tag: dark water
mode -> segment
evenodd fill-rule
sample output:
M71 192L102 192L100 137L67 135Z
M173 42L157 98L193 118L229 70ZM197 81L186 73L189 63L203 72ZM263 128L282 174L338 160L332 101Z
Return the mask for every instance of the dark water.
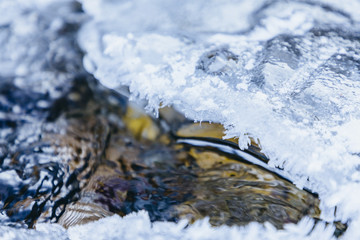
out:
M1 198L3 205L3 211L8 217L8 222L23 223L31 227L38 221L51 221L58 222L65 226L87 222L115 213L123 216L131 212L143 209L147 210L152 221L162 220L175 221L181 218L187 218L192 221L209 215L212 225L242 225L252 221L264 222L269 221L279 228L285 223L296 222L305 215L319 217L318 200L315 195L297 188L288 181L260 167L246 163L240 157L209 147L199 147L177 143L178 134L186 138L189 131L196 137L203 134L216 136L215 131L222 132L220 125L204 125L200 127L190 123L171 109L161 112L160 119L153 119L135 106L129 105L125 97L100 86L92 76L85 74L74 77L68 91L62 96L51 103L48 109L39 110L35 113L42 117L39 134L32 136L35 140L28 144L17 145L3 157L2 172L4 176L14 171L20 180L12 185L3 180ZM18 137L15 129L24 127L20 121L19 125L13 124L15 142ZM11 98L17 91L13 91L4 97ZM28 99L26 105L33 101ZM206 136L209 141L213 139Z

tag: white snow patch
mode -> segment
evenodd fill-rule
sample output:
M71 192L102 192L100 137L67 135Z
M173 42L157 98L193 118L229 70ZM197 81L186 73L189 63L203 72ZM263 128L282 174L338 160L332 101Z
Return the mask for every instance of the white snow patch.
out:
M289 224L285 226L285 230L277 230L270 224L263 225L258 223L251 223L246 227L230 227L226 226L218 227L213 227L209 224L207 219L196 221L194 224L184 228L188 223L185 221L180 221L179 223L161 222L150 223L148 215L145 211L130 214L122 218L116 215L102 219L98 221L83 225L72 227L68 230L69 237L73 240L87 239L91 240L114 239L134 240L149 239L165 240L179 239L188 240L206 239L210 240L214 239L238 239L251 240L255 239L276 240L298 239L332 239L333 226L326 227L322 224L317 225L313 231L311 231L313 227L313 220L305 218L297 224Z

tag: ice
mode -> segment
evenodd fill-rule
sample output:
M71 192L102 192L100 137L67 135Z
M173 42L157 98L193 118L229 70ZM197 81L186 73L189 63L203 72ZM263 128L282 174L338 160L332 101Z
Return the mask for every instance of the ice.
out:
M187 222L183 221L178 223L164 222L151 223L148 215L144 210L137 213L132 213L122 218L116 215L102 219L98 221L82 225L71 227L67 230L56 224L37 224L37 230L19 229L4 226L0 226L0 237L5 240L26 239L69 239L73 240L88 239L90 240L95 239L125 239L137 240L146 239L183 239L187 240L206 239L243 239L247 240L258 239L270 240L303 239L333 239L332 236L334 229L329 226L327 227L323 224L317 224L313 230L314 224L313 220L306 218L302 220L297 224L290 224L286 225L284 230L278 230L270 224L263 225L256 223L252 223L245 227L231 227L225 226L213 228L206 219L200 220L190 226L186 227Z
M23 123L15 143L9 141L9 149L1 148L1 152L38 140L33 138L41 128L41 109L47 107L50 99L58 97L58 88L65 86L72 73L79 68L79 55L66 49L77 47L77 41L86 53L83 60L86 69L106 86L120 91L122 86L128 86L133 100L146 100L148 109L156 114L160 106L173 105L188 117L198 121L222 122L227 130L227 137L239 137L239 147L246 148L250 137L258 139L264 152L270 158L269 167L278 167L300 187L304 186L318 193L321 200L322 219L329 221L339 220L350 223L343 239L360 239L360 206L358 202L360 194L360 49L359 18L360 2L355 0L287 1L216 0L185 1L153 0L122 1L102 0L82 1L84 11L90 18L76 40L59 33L79 26L84 20L84 15L73 9L78 7L72 1L49 0L1 0L0 5L0 64L0 80L10 82L14 93L28 94L40 100L35 107L24 101L20 106L5 102L0 102L12 112L0 118L20 119ZM124 239L232 239L241 237L245 239L331 239L334 227L319 223L314 227L313 220L305 218L297 224L286 225L284 230L277 230L269 224L262 225L254 223L244 227L229 227L211 228L206 219L184 229L185 223L151 223L145 211L122 218L115 216L67 230L53 224L37 224L37 231L0 226L0 238L5 239L77 239L99 237L99 231L104 239L117 239L120 235ZM15 185L20 181L13 171L3 171L0 180ZM1 130L1 139L10 140L11 130ZM37 163L21 158L25 166L30 167ZM140 226L138 231L130 230L136 225Z
M206 219L198 221L184 229L187 223L184 221L178 223L162 222L158 222L151 224L147 212L141 211L139 212L130 214L122 218L116 215L89 224L72 227L68 230L69 237L74 240L81 239L118 239L119 235L123 239L189 239L193 240L198 239L264 239L287 239L291 236L291 239L315 239L320 236L323 239L331 239L333 229L320 224L316 226L314 230L309 234L313 226L313 221L309 219L304 219L297 225L292 224L286 225L286 229L277 231L271 224L262 225L257 223L252 223L246 227L232 227L224 226L215 228L210 225Z
M1 65L0 72L1 80L11 80L19 87L39 93L50 93L52 97L56 97L56 87L63 86L69 76L63 72L73 72L79 68L77 62L78 58L74 52L65 51L67 47L76 44L71 38L62 33L67 31L72 32L71 27L76 27L83 19L80 14L74 13L75 4L69 0L62 1L46 0L36 0L32 1L16 0L4 0L0 2L0 24L1 28L0 35L0 46L1 52L0 61Z
M88 69L106 86L117 89L124 85L129 87L132 99L148 100L148 110L156 112L159 106L173 105L188 117L198 121L211 121L224 123L228 137L238 137L240 147L246 147L250 137L260 140L261 147L270 159L269 165L281 167L299 187L305 186L319 193L323 218L329 221L337 220L357 222L360 215L360 206L355 203L359 190L358 182L360 157L359 150L360 141L357 134L360 116L359 45L359 20L356 13L359 9L357 1L349 1L343 5L330 1L279 1L259 2L255 5L252 1L231 2L227 1L213 1L178 4L174 1L157 1L149 6L143 2L83 1L84 8L93 18L82 30L78 40L86 53L85 61L90 63ZM360 234L350 222L348 238ZM241 27L234 9L244 11ZM222 15L222 11L227 11L229 15ZM202 11L191 11L200 7ZM180 18L181 14L185 14L187 18ZM219 7L215 15L214 7Z
M6 240L31 239L34 240L50 240L52 239L67 240L69 239L68 235L65 229L58 225L54 224L39 224L36 230L32 229L26 229L14 228L6 226L0 226L0 238Z
M26 232L22 229L17 230L5 227L10 224L23 228L22 224L12 224L10 218L17 219L23 219L25 215L30 213L38 203L42 202L42 208L48 200L40 198L31 203L18 206L21 211L15 212L10 216L5 214L3 210L4 205L8 206L13 203L4 201L10 195L15 202L20 200L29 199L38 191L45 192L52 192L53 184L58 185L57 169L50 169L62 164L63 159L54 155L54 149L50 150L46 143L42 142L45 132L43 124L48 114L49 107L53 101L69 87L69 82L79 70L82 64L82 55L73 34L84 19L85 15L79 11L80 4L72 1L42 0L29 1L21 0L2 0L0 4L0 124L0 176L1 193L0 197L1 215L0 220L1 224L0 239L24 239L33 237L41 239L35 231ZM57 238L56 232L46 230L39 235L50 239ZM22 194L17 195L13 194L21 190ZM35 175L34 169L39 169ZM46 237L51 233L53 237ZM19 165L14 168L14 163Z

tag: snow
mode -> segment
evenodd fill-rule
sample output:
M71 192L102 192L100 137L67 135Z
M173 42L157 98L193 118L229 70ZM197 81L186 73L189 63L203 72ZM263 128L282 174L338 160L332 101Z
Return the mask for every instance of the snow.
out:
M122 218L116 215L98 220L98 221L72 227L66 230L57 224L37 224L37 230L16 229L10 227L0 226L0 237L5 240L26 239L69 239L73 240L90 239L103 240L119 239L130 240L155 239L159 240L164 239L170 240L175 239L193 240L202 239L242 239L246 240L259 239L270 240L303 239L334 239L332 236L334 228L323 224L317 224L313 230L314 224L312 219L306 218L302 219L298 224L288 224L284 230L278 230L270 224L263 225L256 223L252 223L245 227L233 227L223 226L214 228L208 223L207 219L200 220L188 227L186 221L180 221L179 223L165 222L159 222L151 223L148 215L144 210L137 213L132 213Z
M245 227L232 227L224 226L215 228L210 225L206 219L198 221L186 228L187 221L181 221L178 223L162 222L158 222L151 224L147 212L141 211L139 212L130 214L122 218L116 215L91 223L70 228L68 232L70 238L75 240L79 239L122 239L126 240L156 239L183 239L187 240L208 239L243 239L247 240L258 239L287 239L292 236L296 235L300 239L315 239L320 236L323 239L331 239L333 228L322 225L317 225L315 230L308 235L314 225L311 219L304 219L297 225L292 224L286 226L286 230L282 230L278 231L270 224L261 225L257 223L252 223Z
M38 224L36 230L32 229L23 229L19 228L17 229L12 227L6 226L0 226L0 238L4 240L15 240L21 239L44 240L53 240L51 239L67 240L69 239L68 234L67 234L65 229L60 226L56 224Z
M360 85L359 1L347 0L345 4L335 0L307 1L257 1L207 0L191 1L147 0L127 1L94 0L82 2L84 11L92 18L82 28L77 40L86 54L83 60L86 69L107 87L119 90L123 86L129 86L131 100L147 100L147 109L156 115L160 106L173 105L188 117L198 121L221 122L227 130L227 137L239 137L239 147L246 148L250 136L259 140L264 153L270 158L269 167L281 166L284 170L283 175L290 178L300 187L306 187L318 193L321 201L322 219L329 221L351 221L343 239L360 239L360 205L358 201L360 194ZM184 229L185 223L151 223L146 213L141 212L124 217L114 216L66 230L54 224L37 224L37 230L26 230L0 226L0 238L5 239L79 239L88 238L119 239L236 239L331 239L334 226L320 223L308 234L314 225L313 220L305 218L297 224L286 225L285 230L277 230L269 224L262 225L254 223L244 227L229 227L211 228L206 220L199 221ZM66 15L66 10L60 10L53 16L45 12L55 9L50 4L62 4L59 0L40 0L26 1L2 0L0 4L0 26L10 25L9 30L0 32L1 66L0 73L1 77L14 77L17 85L22 88L30 87L39 92L50 91L55 97L55 87L66 83L66 75L60 82L48 81L54 77L50 72L43 70L43 62L37 59L45 59L42 41L56 41L55 31L61 27L63 19L72 17ZM40 16L47 16L49 24L44 27L39 26ZM27 82L23 77L29 74L31 81ZM41 35L44 30L49 35ZM1 178L9 178L2 173Z

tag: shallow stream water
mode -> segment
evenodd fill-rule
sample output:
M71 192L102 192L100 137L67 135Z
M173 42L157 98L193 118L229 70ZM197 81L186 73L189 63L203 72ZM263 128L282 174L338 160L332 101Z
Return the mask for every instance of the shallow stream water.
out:
M84 74L76 76L65 93L50 104L47 110L42 111L44 117L32 142L24 142L20 148L16 146L4 156L1 175L11 175L17 182L2 181L3 189L1 197L3 212L9 217L3 222L22 224L32 227L38 222L50 221L57 222L66 227L91 221L114 214L124 216L134 211L147 210L152 221L177 221L183 217L192 221L209 216L211 225L243 225L253 221L263 222L267 221L280 228L286 223L296 222L306 215L319 218L318 200L315 194L297 188L286 179L260 166L250 163L240 156L219 150L212 145L215 141L220 146L232 146L236 151L237 145L221 139L224 130L221 125L204 123L200 124L192 123L171 108L161 110L159 120L149 116L138 106L128 103L126 98L113 91L101 87L91 75ZM255 150L247 150L246 154L257 157L261 163L267 158ZM3 123L15 132L25 126ZM203 141L203 146L191 145L194 140ZM12 98L14 91L3 97ZM27 104L35 100L28 98Z

